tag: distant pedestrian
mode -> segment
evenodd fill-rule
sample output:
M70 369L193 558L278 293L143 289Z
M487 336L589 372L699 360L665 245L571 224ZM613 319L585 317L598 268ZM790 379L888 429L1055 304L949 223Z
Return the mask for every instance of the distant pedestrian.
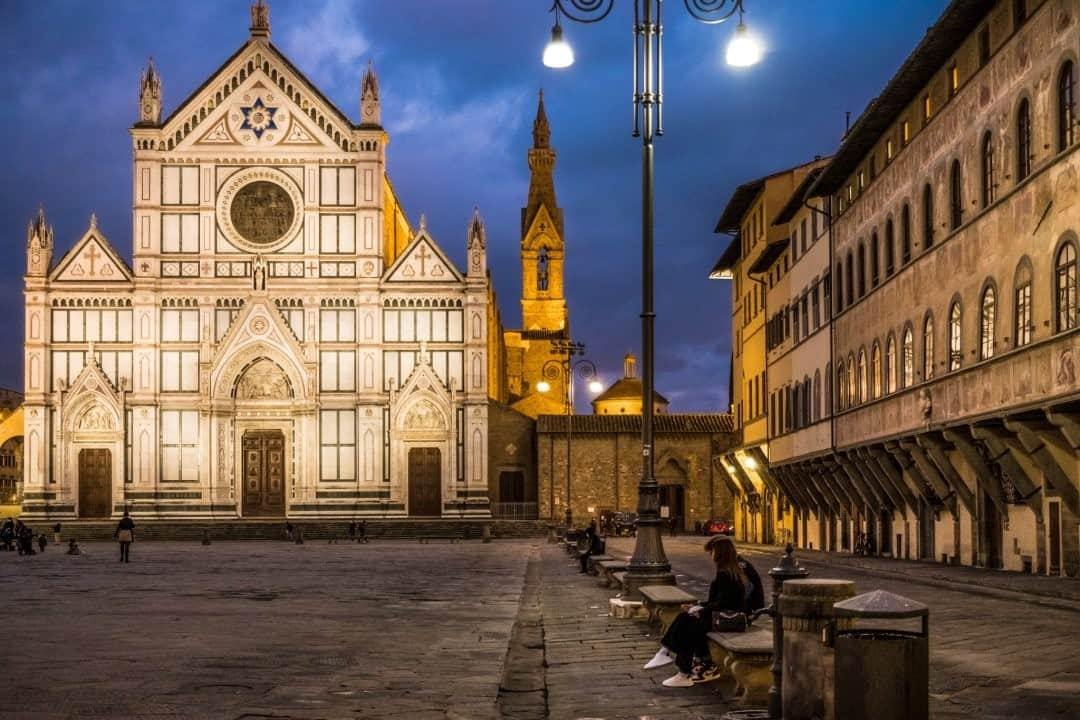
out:
M355 541L357 538L357 524L355 520L351 521L348 527L348 537L350 541Z
M294 527L291 522L292 521L287 521L285 525L286 535L288 540L293 540Z
M59 545L61 542L61 523L57 522L53 528L53 543Z
M670 533L671 537L676 537L678 533L679 517L675 515L673 515L670 520Z
M601 554L603 541L597 533L597 526L595 520L591 520L585 531L583 538L579 543L579 547L583 547L579 552L578 557L580 565L580 573L587 573L588 558L593 555Z
M134 531L135 525L133 521L130 517L129 512L125 511L122 518L119 522L113 538L117 539L120 545L120 561L126 563L130 562L130 547L134 540Z
M31 528L20 520L16 520L16 539L20 555L31 555L35 554L33 547L33 532Z
M48 543L48 539L44 533L38 534L38 541L39 551L43 553Z
M367 544L369 540L367 534L366 521L362 520L357 524L357 535L356 539L358 543L363 543Z
M69 546L67 552L68 555L81 555L81 551L77 542L73 537L69 541Z

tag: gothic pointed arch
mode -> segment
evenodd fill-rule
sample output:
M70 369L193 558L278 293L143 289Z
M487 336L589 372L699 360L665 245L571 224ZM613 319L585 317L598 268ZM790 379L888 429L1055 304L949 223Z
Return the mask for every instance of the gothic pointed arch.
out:
M263 359L273 363L282 373L291 393L290 398L299 401L308 400L314 393L315 363L306 364L302 347L275 306L265 297L255 296L246 304L221 341L211 363L210 378L210 397L216 401L232 401L236 399L238 384L255 363Z

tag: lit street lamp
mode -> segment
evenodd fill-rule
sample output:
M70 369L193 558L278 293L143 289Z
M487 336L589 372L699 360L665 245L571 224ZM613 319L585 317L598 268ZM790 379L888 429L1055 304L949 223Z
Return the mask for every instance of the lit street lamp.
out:
M597 368L591 361L580 357L585 353L585 344L568 340L553 340L551 353L559 358L547 361L542 368L542 379L536 384L537 392L545 393L551 390L550 381L562 378L565 389L566 439L566 512L565 521L567 530L572 529L571 474L572 426L572 417L574 410L574 376L590 382L588 388L594 395L603 389L602 385L597 379ZM575 355L580 359L574 360Z
M626 578L626 585L632 595L643 585L675 583L662 544L659 513L659 488L654 475L654 313L653 302L654 183L654 135L662 135L663 60L662 0L633 0L633 31L635 36L633 66L634 137L642 137L642 468L638 491L638 514L635 547ZM707 24L722 23L738 13L739 25L726 53L727 63L736 66L752 65L760 58L761 50L742 22L743 0L682 0L692 18ZM556 16L550 39L542 58L548 67L565 68L573 63L573 52L562 35L561 16L580 23L598 23L610 14L616 0L554 0L550 10Z

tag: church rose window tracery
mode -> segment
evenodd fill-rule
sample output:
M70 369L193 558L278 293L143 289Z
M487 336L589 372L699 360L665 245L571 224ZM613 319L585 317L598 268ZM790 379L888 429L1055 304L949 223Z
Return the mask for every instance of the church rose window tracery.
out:
M294 181L283 172L272 168L251 168L238 172L227 181L219 196L217 215L219 227L229 242L241 249L258 253L270 252L281 249L297 236L303 221L303 198Z

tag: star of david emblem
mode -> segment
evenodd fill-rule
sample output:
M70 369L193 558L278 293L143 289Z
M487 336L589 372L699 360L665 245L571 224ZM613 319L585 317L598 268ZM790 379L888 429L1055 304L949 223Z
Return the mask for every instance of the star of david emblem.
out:
M239 128L243 130L251 130L257 139L261 139L262 134L268 130L277 130L273 117L278 108L264 105L261 98L257 98L251 106L239 108L245 117Z

